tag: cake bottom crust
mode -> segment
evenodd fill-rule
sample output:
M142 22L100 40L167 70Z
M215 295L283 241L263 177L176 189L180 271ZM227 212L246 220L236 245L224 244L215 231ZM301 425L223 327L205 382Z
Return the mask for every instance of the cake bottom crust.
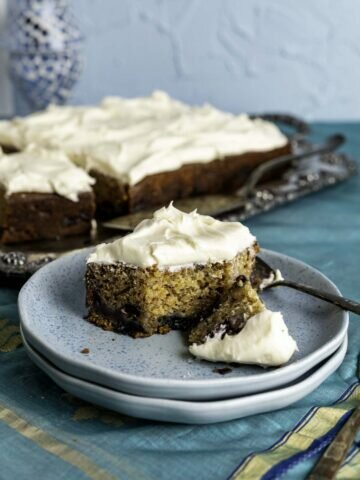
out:
M150 333L144 330L143 326L135 318L131 318L126 312L122 311L122 309L110 311L106 308L99 306L96 310L90 311L86 319L90 322L107 331L111 331L137 338L147 337L153 334L166 334L173 330L187 331L188 330L199 321L199 317L183 317L179 315L171 315L158 318L158 325L156 331Z

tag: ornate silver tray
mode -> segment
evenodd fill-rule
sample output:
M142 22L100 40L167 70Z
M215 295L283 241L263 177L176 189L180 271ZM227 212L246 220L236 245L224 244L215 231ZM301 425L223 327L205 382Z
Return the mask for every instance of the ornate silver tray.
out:
M201 213L212 215L229 220L243 220L296 200L304 196L342 182L357 173L356 163L343 153L329 153L321 155L314 155L293 164L275 180L258 185L246 200L239 201L239 197L233 194L225 195L216 195L190 198L174 202L175 206L189 212L196 208ZM100 224L94 224L90 235L73 237L59 240L26 243L13 246L0 244L0 285L10 287L19 287L39 268L62 255L121 236L132 229L139 221L150 216L153 210L149 210L128 215ZM305 134L309 132L307 124L302 121L290 116L269 114L261 116L270 120L278 122L295 131L289 138L294 152L302 152L313 147L312 143L305 139Z

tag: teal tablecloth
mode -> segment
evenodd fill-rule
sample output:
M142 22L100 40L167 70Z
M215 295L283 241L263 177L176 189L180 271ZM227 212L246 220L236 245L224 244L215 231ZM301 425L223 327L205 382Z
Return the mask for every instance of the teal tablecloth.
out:
M268 473L262 478L278 478L286 468L291 468L284 478L303 479L322 449L345 418L349 409L360 404L360 395L355 372L360 346L360 319L352 316L350 326L349 349L344 363L323 385L310 395L290 408L280 411L212 426L185 426L130 419L84 403L63 392L30 362L22 348L18 332L17 291L0 289L0 479L109 479L226 479L246 459L236 478L257 479L261 471ZM318 268L331 278L347 296L360 299L360 176L343 184L251 220L248 224L261 241L263 246L294 256ZM345 149L355 158L360 158L360 124L316 124L313 130L318 137L341 130L349 137ZM354 444L346 464L339 473L338 478L360 478L360 457L359 444ZM350 387L345 396L349 400L335 408L313 408L308 414L310 407L329 406ZM276 443L275 447L266 453L258 454ZM298 422L306 415L299 427Z

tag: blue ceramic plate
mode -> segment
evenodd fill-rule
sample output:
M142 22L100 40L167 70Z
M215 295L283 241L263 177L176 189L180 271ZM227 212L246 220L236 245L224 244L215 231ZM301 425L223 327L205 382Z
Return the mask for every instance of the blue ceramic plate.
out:
M68 375L57 368L49 362L29 344L23 334L24 345L29 356L39 368L43 370L56 384L73 395L87 401L129 416L169 422L196 424L206 424L226 421L284 408L303 398L316 388L340 366L346 353L347 345L347 336L337 351L327 359L295 381L285 387L266 392L231 399L211 401L185 401L169 399L135 396L120 392Z
M224 398L272 389L290 382L302 375L336 350L344 339L348 324L348 314L331 305L296 291L285 288L274 289L264 293L264 298L269 308L282 311L290 332L297 342L299 349L288 364L280 368L270 369L253 366L240 366L224 377L213 371L219 365L193 359L188 352L183 336L179 331L164 335L157 335L144 339L135 339L103 330L87 322L84 318L86 314L84 281L85 261L91 250L85 250L78 253L65 256L40 269L25 285L19 294L19 308L23 331L31 345L58 368L71 375L120 391L142 396L185 399L207 399ZM296 260L274 252L262 251L263 258L275 267L280 269L285 277L325 289L334 293L339 293L334 284L318 271ZM80 352L87 347L90 352L87 356Z

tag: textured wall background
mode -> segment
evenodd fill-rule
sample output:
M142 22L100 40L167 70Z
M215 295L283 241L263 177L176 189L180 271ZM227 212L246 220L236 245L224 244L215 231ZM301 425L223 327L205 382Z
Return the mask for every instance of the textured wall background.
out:
M157 88L165 89L174 96L192 103L208 101L220 107L233 111L253 111L274 110L291 111L311 119L360 119L360 0L193 0L73 0L72 3L81 28L86 37L86 68L73 96L73 103L87 103L96 101L106 94L118 94L129 96L146 94Z

